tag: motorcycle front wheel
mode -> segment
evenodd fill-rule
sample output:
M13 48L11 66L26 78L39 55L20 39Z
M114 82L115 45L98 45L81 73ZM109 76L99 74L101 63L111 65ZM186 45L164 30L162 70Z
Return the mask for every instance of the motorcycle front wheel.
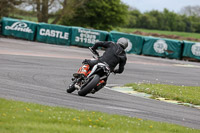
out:
M75 89L76 89L74 85L75 85L75 82L72 82L69 86L69 88L65 91L68 93L73 93L71 92L75 91Z
M84 86L78 93L78 95L83 96L85 96L92 91L92 89L96 87L100 80L100 79L99 75L95 75L92 77L91 78L87 84L87 85Z

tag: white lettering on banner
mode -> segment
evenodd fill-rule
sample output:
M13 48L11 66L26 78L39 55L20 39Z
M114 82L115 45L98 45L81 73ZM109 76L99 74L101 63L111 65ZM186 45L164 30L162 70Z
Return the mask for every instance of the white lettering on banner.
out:
M81 33L87 34L100 35L100 33L98 32L93 32L89 30L90 31L82 29L78 29L78 32Z
M69 33L65 32L57 31L56 30L44 29L43 28L39 30L41 31L38 33L42 36L56 37L57 38L64 39L68 40L69 38Z
M76 43L77 42L85 43L94 44L100 40L98 40L88 38L84 38L77 36L75 38Z
M6 26L5 29L8 30L21 31L22 32L33 33L33 31L29 28L27 24L23 22L16 22L14 23L10 26Z
M191 50L193 55L198 56L200 56L200 43L195 43L197 44L192 45Z
M156 52L161 54L165 52L166 49L167 51L168 46L166 42L163 40L159 40L155 42L153 46L153 47Z
M100 40L96 39L98 35L99 37L100 33L98 32L94 32L89 30L79 29L78 28L78 32L80 33L80 36L76 36L75 39L76 43L77 42L85 43L94 44Z

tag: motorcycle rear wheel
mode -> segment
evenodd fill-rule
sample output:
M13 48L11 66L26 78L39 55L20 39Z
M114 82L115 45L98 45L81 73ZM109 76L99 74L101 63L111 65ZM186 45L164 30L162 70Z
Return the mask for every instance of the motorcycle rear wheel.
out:
M99 75L95 75L91 78L93 79L90 79L89 83L83 87L79 92L78 90L78 95L83 96L85 96L92 91L92 89L96 87L100 80L100 76Z

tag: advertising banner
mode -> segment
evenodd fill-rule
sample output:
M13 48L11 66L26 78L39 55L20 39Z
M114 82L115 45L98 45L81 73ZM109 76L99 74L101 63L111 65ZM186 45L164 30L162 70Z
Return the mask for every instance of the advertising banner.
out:
M107 31L96 30L88 29L80 27L72 27L72 34L71 41L71 45L81 46L84 47L88 47L93 46L96 42L101 41L106 41L108 33Z
M111 31L109 34L108 41L112 41L117 42L117 40L123 37L127 39L128 39L128 47L126 48L126 52L128 53L139 54L137 55L141 54L143 46L144 38L141 36L133 34L121 33L122 32Z
M40 42L48 43L53 44L66 45L70 45L71 35L70 37L71 33L71 27L64 26L58 25L48 24L44 23L40 23L39 25L38 23L37 29L37 33L36 40Z
M0 20L0 35L2 35L2 20Z
M183 57L187 57L194 58L200 60L200 42L192 42L184 41L183 56Z
M32 22L23 20L13 19L4 17L2 20L2 34L6 36L11 36L25 39L30 40L34 40L37 24L37 23Z
M168 39L160 38L149 37L145 37L145 41L143 47L142 54L147 55L157 56L170 58L177 59L181 59L182 51L182 41Z

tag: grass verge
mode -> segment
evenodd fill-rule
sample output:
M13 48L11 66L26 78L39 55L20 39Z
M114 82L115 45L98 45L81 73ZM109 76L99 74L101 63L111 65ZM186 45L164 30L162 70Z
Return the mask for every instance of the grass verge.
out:
M125 117L127 116L111 115L107 114L98 112L87 111L81 110L76 110L59 107L55 107L45 106L37 104L20 102L10 100L0 99L0 133L41 133L45 132L52 133L61 133L65 132L70 133L75 133L79 132L84 133L103 133L101 132L108 133L106 132L113 133L136 132L137 133L163 133L161 132L168 133L174 132L181 133L200 133L200 130L197 130L176 125L172 124L143 120L139 118Z
M200 34L198 33L190 33L184 32L170 31L153 30L144 29L134 28L116 28L115 30L122 32L128 33L132 33L136 31L139 31L147 33L156 33L166 35L175 35L183 37L190 37L200 39Z
M14 18L21 19L35 22L38 22L37 17L28 15L25 15L16 14L12 15L9 17ZM51 24L53 22L54 18L52 18L52 17L48 19L48 23Z
M161 97L173 100L176 100L181 102L190 103L196 105L200 105L200 87L190 86L176 86L172 85L158 84L148 84L144 83L140 84L132 83L134 84L127 84L126 86L132 87L135 91L143 92L154 95L152 96L155 97Z

